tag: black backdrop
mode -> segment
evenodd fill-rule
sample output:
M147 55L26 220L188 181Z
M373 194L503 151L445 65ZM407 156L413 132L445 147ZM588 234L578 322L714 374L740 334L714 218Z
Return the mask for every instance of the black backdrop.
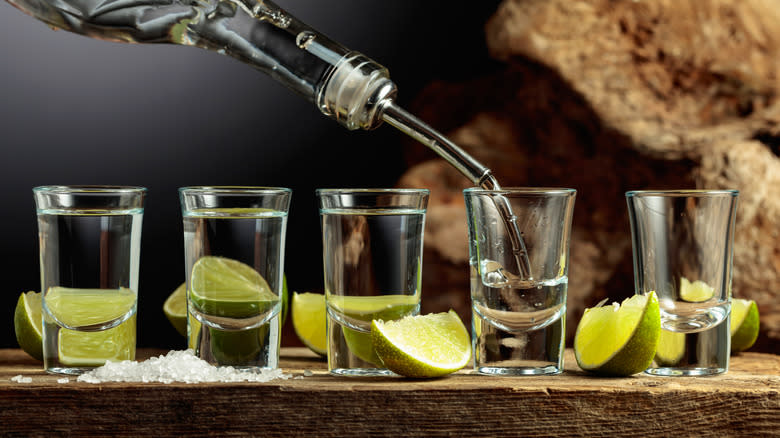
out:
M266 76L227 57L198 49L163 45L130 45L95 40L62 31L55 31L0 0L0 184L2 196L2 286L0 294L0 347L14 347L13 310L20 291L40 289L37 229L31 188L47 184L113 184L142 185L149 189L143 226L139 294L139 347L181 348L183 340L168 324L161 309L164 299L184 278L181 219L176 188L186 185L259 185L292 187L293 195L288 227L285 270L291 290L322 291L321 243L314 189L320 187L392 187L404 169L401 147L401 134L386 125L373 132L350 132L321 115L316 108ZM454 2L405 0L377 1L342 0L337 2L301 0L277 2L292 14L350 49L361 51L389 68L393 79L400 87L399 103L406 105L425 84L433 80L458 80L479 74L486 66L483 23L495 10L497 1L470 2L468 8L453 7Z

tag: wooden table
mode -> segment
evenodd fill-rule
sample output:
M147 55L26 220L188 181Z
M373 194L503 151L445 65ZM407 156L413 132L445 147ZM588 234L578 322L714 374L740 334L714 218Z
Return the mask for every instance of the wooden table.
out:
M691 378L665 378L640 375L627 378L597 378L579 371L571 351L566 351L566 373L553 377L490 377L475 375L469 369L441 379L417 380L398 378L346 378L327 375L326 363L305 349L289 348L282 351L282 369L298 378L261 383L211 383L207 384L115 383L93 384L76 382L56 383L59 377L41 372L41 364L17 349L0 349L0 436L167 436L380 436L575 436L767 436L780 434L780 355L745 353L732 359L730 372L722 376ZM11 378L19 374L32 378L32 383L12 383ZM160 351L141 350L138 359L164 353ZM312 376L301 377L307 369Z

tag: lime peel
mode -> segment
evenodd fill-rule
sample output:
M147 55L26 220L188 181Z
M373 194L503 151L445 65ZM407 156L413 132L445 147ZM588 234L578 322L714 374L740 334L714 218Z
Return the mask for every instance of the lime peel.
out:
M17 341L22 350L37 360L43 360L42 343L42 316L41 293L32 291L21 293L17 302L14 314L14 321L15 333Z
M187 320L186 283L182 283L168 296L164 303L163 308L164 313L177 332L183 336L186 336L187 332Z
M326 311L325 298L323 294L310 293L308 292L300 293L294 292L292 298L292 322L295 333L304 345L317 354L324 356L327 352Z
M578 364L583 370L603 375L626 376L643 371L651 364L657 348L661 328L660 319L660 311L657 298L653 291L646 295L636 295L625 300L620 304L614 303L610 306L598 307L586 309L577 329L574 342L575 356Z
M760 328L760 321L758 307L755 300L733 299L731 310L731 324L730 328L731 336L731 353L734 354L748 349L753 346L758 337Z
M471 343L469 333L456 313L452 309L448 312L416 316L408 316L399 320L385 322L381 320L372 321L371 335L374 348L381 362L390 370L398 374L409 377L424 378L438 377L452 373L463 368L471 361L472 355Z

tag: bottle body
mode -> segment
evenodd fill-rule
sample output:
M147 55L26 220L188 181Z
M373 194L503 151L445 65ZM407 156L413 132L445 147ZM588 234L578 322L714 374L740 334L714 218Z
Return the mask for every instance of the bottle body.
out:
M230 56L265 73L319 107L321 111L350 129L373 128L382 121L373 103L368 104L374 109L364 111L362 99L368 101L377 100L377 90L381 98L393 95L395 89L385 68L362 55L350 51L311 28L269 1L242 0L155 0L106 2L102 0L7 0L14 6L53 27L95 38L126 43L166 43L198 47Z
M486 168L438 132L395 104L397 89L386 68L357 52L350 51L295 18L269 0L6 0L23 11L53 27L95 38L128 43L166 43L198 47L230 56L265 73L314 104L326 115L349 129L374 129L384 121L431 148L477 185L487 188L497 188L498 184Z

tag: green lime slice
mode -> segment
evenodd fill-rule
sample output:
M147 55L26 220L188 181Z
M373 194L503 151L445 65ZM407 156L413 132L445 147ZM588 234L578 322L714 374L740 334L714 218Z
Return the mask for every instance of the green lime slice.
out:
M377 320L390 321L414 314L419 310L419 295L392 295L370 296L350 296L328 295L326 299L327 304L337 313L342 315L346 318L366 322ZM342 325L343 335L348 348L355 356L364 361L381 367L381 361L373 348L370 330L362 331Z
M700 280L697 280L691 283L686 277L680 277L680 289L679 294L681 299L684 301L697 303L698 302L704 302L710 300L714 295L714 288L710 286L706 283Z
M245 366L254 364L261 356L263 349L268 348L268 334L273 321L251 329L236 331L225 331L209 327L211 339L211 353L220 366Z
M308 293L300 293L294 292L292 298L292 322L294 330L301 342L314 352L320 355L325 355L327 351L326 314L325 298L323 294Z
M179 334L183 336L187 336L187 314L186 291L186 283L182 283L170 294L164 303L163 311L167 318ZM287 317L288 309L288 293L286 276L283 277L282 310L282 323L283 325Z
M677 366L683 360L686 350L686 344L685 333L669 331L663 328L660 333L655 359L656 364L660 367L668 367Z
M212 256L204 256L199 259L192 268L190 287L190 301L198 311L208 315L233 318L246 318L262 315L280 303L280 298L273 292L264 278L255 270L251 267L238 261L222 257Z
M60 329L58 341L59 349L59 359L62 364L75 367L86 366L100 366L110 361L134 360L136 347L136 314L134 314L124 322L117 326L107 330L94 332L87 332L64 329Z
M577 328L574 343L575 356L578 364L583 370L604 375L626 376L643 371L651 364L655 354L661 329L660 320L660 311L655 291L645 295L635 295L619 303L586 309Z
M749 349L758 339L760 325L758 308L755 300L733 299L731 309L731 323L730 327L731 337L731 353L737 353Z
M187 327L186 283L182 283L171 293L165 301L163 307L163 311L167 318L179 334L186 337Z
M392 295L370 296L351 296L327 295L327 302L330 307L337 312L345 315L350 318L369 322L375 319L390 320L394 320L408 315L418 309L420 299L418 295Z
M44 303L53 317L65 326L72 328L105 324L120 318L132 311L136 304L137 294L129 288L109 289L83 289L59 287L51 287L43 298Z
M17 341L22 350L34 358L39 360L43 360L42 344L42 314L41 293L30 291L31 292L21 293L17 302L14 314L14 326Z
M439 377L459 370L468 364L472 357L471 341L468 331L456 313L451 310L449 312L416 316L410 316L394 321L386 321L376 320L372 321L371 335L376 353L384 366L397 374L409 377L422 378Z
M60 287L51 287L42 299L53 317L68 327L83 327L109 323L123 317L133 310L136 303L136 294L129 288L111 289L80 289ZM107 330L88 332L61 328L58 335L59 361L66 366L101 366L107 361L133 360L135 356L136 332L136 315L135 314L117 326Z

